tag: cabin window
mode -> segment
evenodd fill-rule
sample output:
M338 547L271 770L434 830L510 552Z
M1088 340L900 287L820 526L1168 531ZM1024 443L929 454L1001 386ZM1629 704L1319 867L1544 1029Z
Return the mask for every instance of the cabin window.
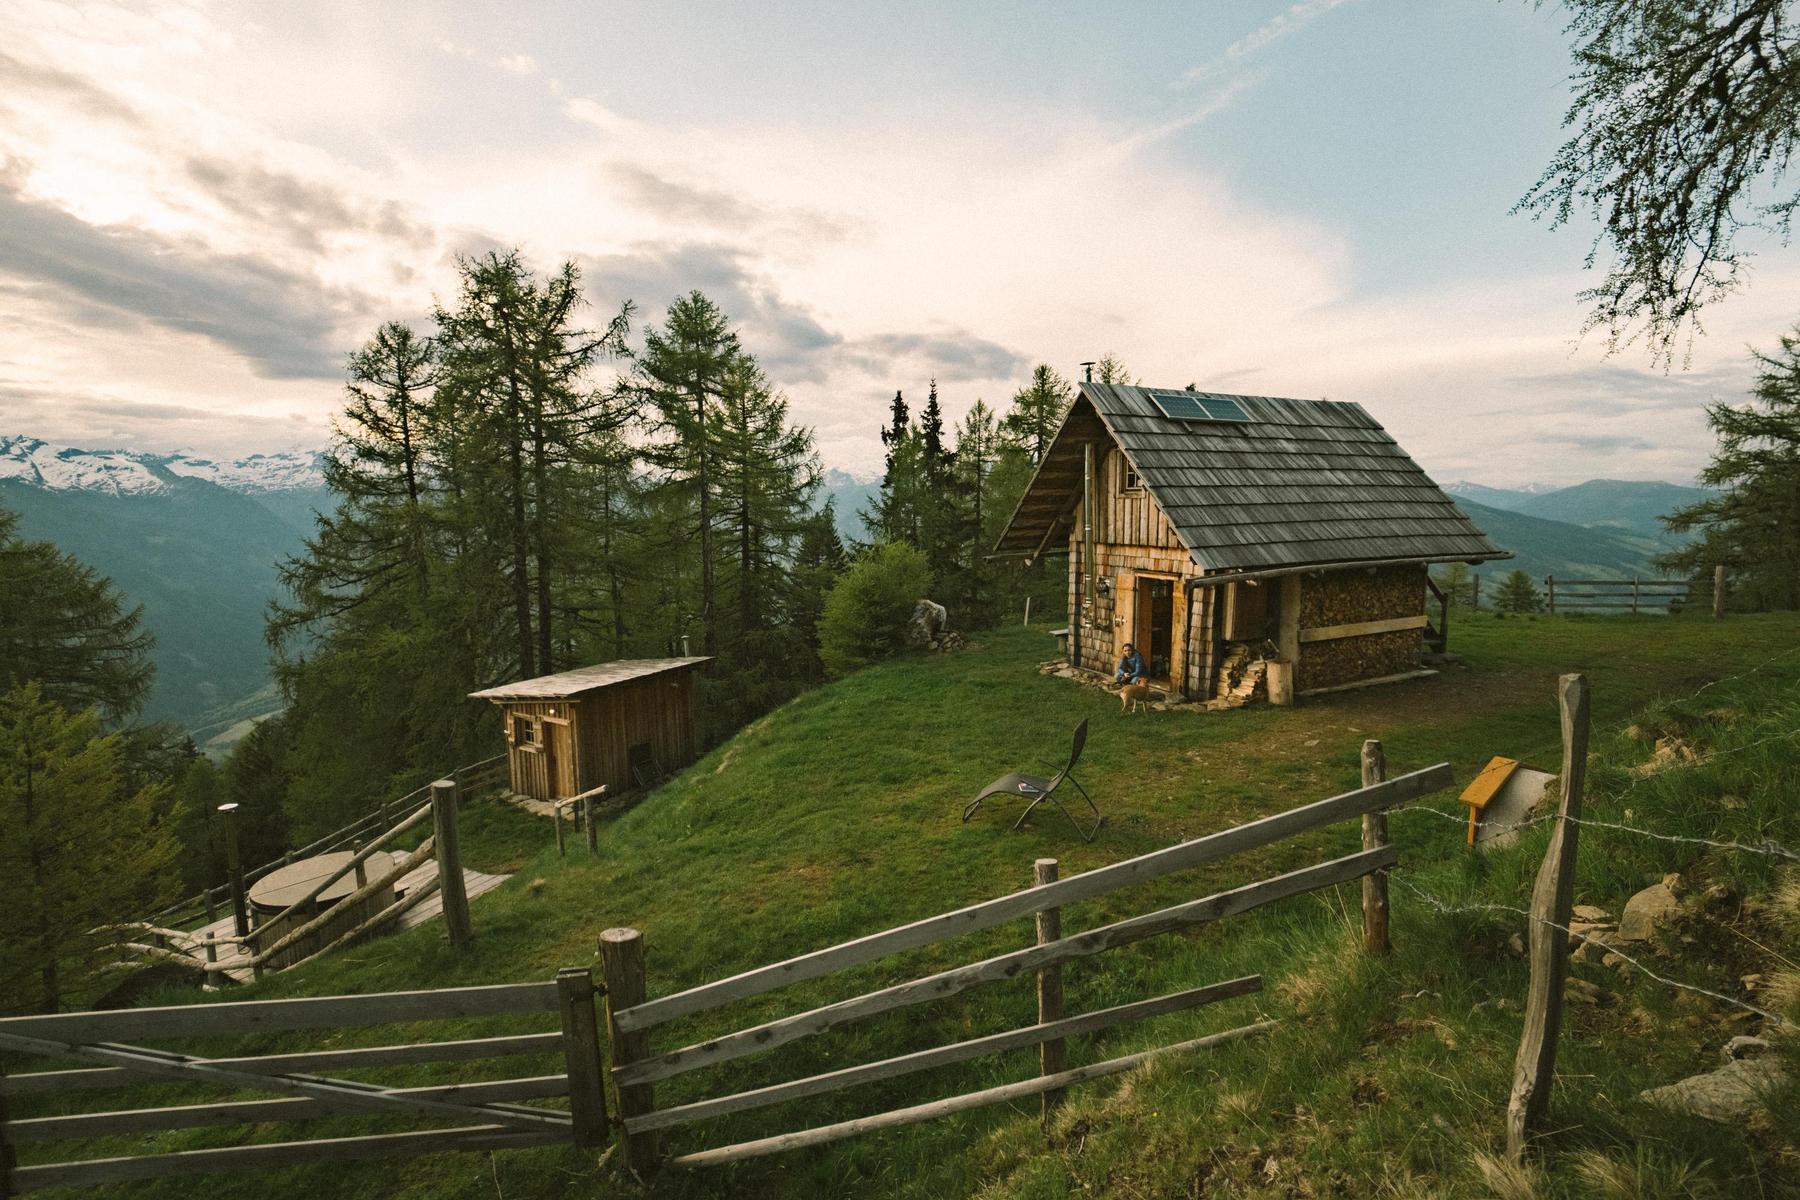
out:
M515 714L512 719L513 741L514 745L520 747L535 747L539 742L539 731L537 722L531 717L521 714Z
M1121 490L1126 493L1134 493L1142 490L1142 483L1135 469L1128 462L1122 464L1121 483Z

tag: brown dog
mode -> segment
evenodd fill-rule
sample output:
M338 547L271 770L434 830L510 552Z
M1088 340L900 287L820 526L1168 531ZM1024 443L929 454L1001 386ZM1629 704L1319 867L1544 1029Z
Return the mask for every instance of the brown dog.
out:
M1146 711L1152 693L1147 683L1139 682L1122 687L1119 693L1121 697L1123 712Z

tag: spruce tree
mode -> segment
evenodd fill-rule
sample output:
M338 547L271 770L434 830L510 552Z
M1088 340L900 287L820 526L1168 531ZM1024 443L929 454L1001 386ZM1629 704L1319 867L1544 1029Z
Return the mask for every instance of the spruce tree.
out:
M17 517L0 507L0 691L36 681L45 697L73 712L97 706L108 723L123 723L140 709L151 687L154 670L148 656L154 638L138 627L142 608L128 608L111 582L47 542L26 541L17 535Z
M1540 612L1544 606L1543 598L1532 579L1525 571L1514 569L1503 578L1494 598L1494 608L1501 613L1522 614Z
M107 947L125 937L105 928L156 903L170 892L175 844L169 827L156 819L166 800L164 784L130 791L124 785L121 736L103 736L97 711L67 712L39 683L29 682L0 693L0 907L7 915L0 927L0 1009L56 1011L69 1001L92 1002L105 985L100 969L116 957Z
M1712 460L1701 474L1701 482L1720 493L1669 515L1663 521L1675 533L1698 531L1702 536L1681 549L1658 560L1663 569L1688 573L1710 589L1714 565L1725 564L1730 568L1732 604L1742 608L1800 609L1800 328L1781 337L1777 353L1752 352L1759 369L1748 405L1717 403L1707 407L1708 423L1719 441Z

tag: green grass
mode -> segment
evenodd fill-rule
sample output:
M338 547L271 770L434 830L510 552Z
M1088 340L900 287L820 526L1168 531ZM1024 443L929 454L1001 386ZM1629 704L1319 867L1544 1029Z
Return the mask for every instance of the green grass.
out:
M1593 682L1595 746L1589 814L1686 835L1800 843L1794 730L1800 729L1800 650L1798 618L1499 618L1459 614L1452 641L1466 661L1436 679L1341 695L1293 709L1122 716L1116 698L1035 672L1053 646L1042 629L993 631L963 655L895 661L805 695L741 733L639 806L607 817L598 854L557 859L547 823L489 803L468 807L463 834L469 865L517 877L472 904L478 944L458 957L435 925L373 942L227 998L355 992L548 978L560 966L593 964L598 931L623 924L645 931L652 994L660 994L1028 885L1034 857L1058 857L1065 876L1354 787L1362 739L1381 737L1393 774L1447 759L1462 781L1496 752L1557 769L1556 674L1584 670ZM1547 832L1539 828L1506 853L1469 857L1454 821L1402 812L1391 820L1403 867L1393 889L1394 955L1377 961L1357 954L1354 887L1301 897L1182 936L1157 938L1067 968L1068 1010L1078 1012L1259 971L1265 993L1072 1042L1075 1065L1271 1016L1283 1021L1275 1035L1078 1087L1046 1137L1029 1102L708 1172L662 1172L651 1196L880 1195L919 1197L1490 1195L1474 1157L1499 1147L1526 972L1506 943L1523 919L1487 909L1439 913L1410 889L1459 905L1522 905ZM1671 1118L1632 1100L1639 1090L1701 1069L1740 1024L1721 1006L1582 964L1608 992L1606 1004L1571 1009L1541 1174L1525 1181L1548 1195L1594 1195L1609 1170L1646 1195L1782 1195L1800 1186L1794 1117L1764 1127L1724 1128ZM542 1150L240 1175L137 1188L132 1194L234 1196L542 1196L635 1194L637 1184L576 1150ZM719 1094L1028 1023L1036 1017L1029 983L1018 980L874 1019L659 1086L661 1103ZM1036 1070L1028 1050L683 1129L668 1140L677 1151L804 1127L1022 1078ZM1777 884L1771 859L1593 831L1582 849L1579 900L1612 908L1668 870L1681 871L1696 896L1715 883L1742 899ZM1024 944L1026 920L733 1005L657 1031L664 1049ZM1738 995L1737 975L1800 957L1800 933L1752 905L1707 923L1687 915L1657 959L1658 971ZM1005 770L1053 770L1082 716L1093 725L1080 776L1109 819L1092 846L1046 809L1017 835L1004 805L959 822L963 800ZM1348 825L1065 909L1070 933L1350 850L1357 834ZM183 1045L244 1053L541 1028L542 1022L494 1020ZM293 1126L94 1142L94 1156L279 1139ZM1647 780L1629 774L1657 734L1679 736L1712 757ZM194 1101L195 1093L168 1086L92 1094L108 1108ZM514 1060L478 1066L483 1079L536 1073L555 1064ZM380 1121L350 1118L311 1124L313 1133L369 1133ZM400 1086L445 1078L445 1067L381 1073ZM72 1148L24 1148L28 1163Z

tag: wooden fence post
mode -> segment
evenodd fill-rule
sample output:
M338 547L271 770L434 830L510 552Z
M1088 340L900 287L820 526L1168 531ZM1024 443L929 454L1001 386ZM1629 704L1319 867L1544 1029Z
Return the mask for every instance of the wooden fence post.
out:
M1377 871L1362 877L1363 941L1365 953L1384 956L1390 951L1388 879L1385 871ZM1364 788L1382 782L1386 779L1385 759L1381 741L1369 738L1363 744L1361 755L1361 778ZM1364 813L1362 820L1362 845L1365 850L1386 846L1389 842L1386 811Z
M430 785L435 828L435 847L443 912L451 945L459 949L465 948L472 943L472 929L464 880L461 867L458 835L457 786L452 780L439 780Z
M1472 575L1472 593L1471 608L1478 611L1480 608L1480 601L1482 578L1478 572Z
M1725 609L1725 597L1727 572L1724 564L1715 565L1712 603L1713 619L1722 619Z
M1546 575L1545 581L1547 596L1547 610L1549 614L1555 615L1555 588L1553 575Z
M1639 611L1640 587L1640 575L1634 574L1632 581L1632 615L1638 615Z
M622 1032L616 1027L615 1013L642 1003L647 998L644 951L641 932L628 928L612 928L601 932L599 946L606 991L610 1060L614 1070L649 1057L649 1030ZM623 1135L625 1165L641 1175L655 1167L658 1156L658 1137L655 1130ZM650 1112L654 1105L654 1084L637 1084L618 1087L618 1109L622 1120Z
M234 914L234 932L240 938L248 937L249 925L245 885L240 856L235 814L238 806L235 802L217 806L224 819L227 864Z
M16 1153L7 1135L7 1122L9 1118L5 1089L0 1087L0 1197L10 1197L16 1194L13 1185L13 1170L16 1165ZM4 1064L0 1063L0 1084L5 1080Z
M1037 973L1038 1020L1040 1024L1060 1020L1063 1015L1063 981L1061 963L1041 967ZM1047 1076L1061 1073L1066 1068L1066 1041L1060 1037L1040 1043L1040 1075ZM1060 907L1051 907L1036 913L1036 942L1041 945L1061 939ZM1034 884L1039 886L1057 881L1058 876L1058 859L1041 857L1034 862ZM1066 1089L1055 1089L1042 1093L1040 1113L1046 1126L1066 1098Z
M595 798L589 796L582 801L582 812L586 842L590 854L597 854L597 827L594 810L595 804Z
M1507 1150L1513 1161L1522 1160L1531 1129L1541 1122L1549 1104L1569 951L1567 930L1571 916L1578 837L1589 730L1589 683L1583 674L1567 674L1559 680L1563 754L1558 820L1532 892L1529 959L1530 985L1507 1117Z
M563 968L557 974L563 1050L566 1060L575 1145L597 1146L605 1143L609 1134L602 1060L594 1001L595 992L591 970L587 968Z
M563 807L552 800L551 805L556 844L559 858L566 857L563 826Z

